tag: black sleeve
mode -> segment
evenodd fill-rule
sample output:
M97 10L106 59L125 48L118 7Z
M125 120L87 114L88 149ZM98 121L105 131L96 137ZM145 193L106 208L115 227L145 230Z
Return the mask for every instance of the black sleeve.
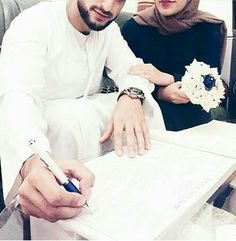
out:
M121 30L121 34L122 34L124 38L127 42L130 48L132 49L131 46L135 43L133 35L136 32L134 31L133 30L134 25L132 19L130 19L126 21L123 25Z
M142 42L143 38L140 36L142 35L141 32L140 27L135 21L133 18L131 18L124 24L121 30L121 32L125 40L127 41L128 45L135 55L136 57L143 58L143 47L144 49Z
M181 80L184 75L184 74L175 73L171 74L173 75L175 82L180 81L181 81Z
M143 59L145 63L151 63L155 65L150 59L156 58L153 56L152 45L149 44L147 36L150 34L150 30L149 30L142 26L136 23L134 19L129 19L123 26L121 32L124 38L127 42L129 46L136 56ZM172 73L173 77L174 77L175 81L180 81L183 75L178 73ZM156 89L158 88L156 85ZM155 67L159 68L158 66Z
M197 57L197 60L208 64L212 67L217 67L220 74L221 72L221 60L220 58L222 45L221 47L221 24L216 24L206 23L204 24L203 25L203 30L201 36L201 40L199 46L199 53Z

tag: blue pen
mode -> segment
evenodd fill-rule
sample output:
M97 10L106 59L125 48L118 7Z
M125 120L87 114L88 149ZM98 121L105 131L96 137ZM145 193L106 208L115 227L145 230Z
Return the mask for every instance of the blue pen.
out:
M45 163L47 167L53 174L63 186L67 191L71 192L75 192L81 194L81 192L66 176L57 165L47 152L41 149L37 144L35 140L30 140L29 143L29 145L36 155L38 155L43 162ZM87 205L89 204L85 203L86 206L89 206Z

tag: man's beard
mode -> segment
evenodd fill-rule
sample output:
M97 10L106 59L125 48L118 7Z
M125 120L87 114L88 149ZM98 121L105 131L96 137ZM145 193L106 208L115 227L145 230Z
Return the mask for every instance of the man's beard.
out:
M82 2L83 1L78 0L77 2L77 6L81 16L83 20L89 28L89 29L97 31L100 31L106 28L114 19L112 19L104 24L102 25L96 23L91 21L90 17L89 12L86 8ZM100 8L93 6L92 5L91 10L98 9L103 12L104 12L104 10ZM105 12L106 15L110 15L111 18L112 16L112 14L108 12Z

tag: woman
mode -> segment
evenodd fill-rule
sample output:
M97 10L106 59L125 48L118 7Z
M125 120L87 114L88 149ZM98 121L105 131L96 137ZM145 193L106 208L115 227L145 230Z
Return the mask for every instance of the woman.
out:
M171 130L176 131L188 128L201 124L211 121L211 115L203 110L201 106L192 104L187 97L181 90L181 79L185 72L185 66L190 64L195 59L206 63L213 67L217 67L220 73L224 56L226 37L226 27L223 21L210 14L198 10L199 0L155 0L155 4L151 7L138 13L135 17L127 21L123 27L122 34L137 57L142 58L146 64L135 66L130 69L130 74L137 74L148 79L155 84L155 88L153 96L160 106L164 119L167 130Z

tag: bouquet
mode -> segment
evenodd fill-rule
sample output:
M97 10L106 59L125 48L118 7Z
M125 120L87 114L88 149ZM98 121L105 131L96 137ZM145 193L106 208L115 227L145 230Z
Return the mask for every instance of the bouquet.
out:
M182 86L181 88L188 97L193 104L198 104L202 106L205 111L209 112L210 109L218 106L221 101L224 97L225 91L222 81L218 73L217 68L210 68L210 66L202 62L199 62L195 60L188 66L186 66L186 70L185 74L182 78Z

